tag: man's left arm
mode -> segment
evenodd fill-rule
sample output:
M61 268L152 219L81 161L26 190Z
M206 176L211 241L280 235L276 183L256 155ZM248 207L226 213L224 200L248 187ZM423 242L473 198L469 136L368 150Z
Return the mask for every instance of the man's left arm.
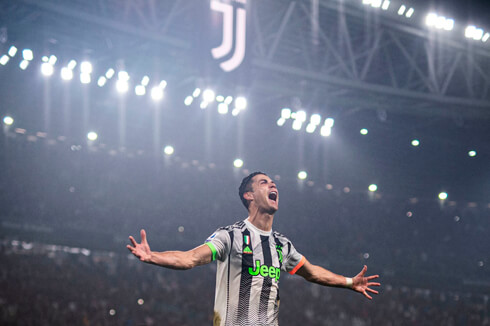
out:
M378 294L378 291L371 289L372 286L380 286L380 283L375 282L371 282L371 280L378 278L380 275L364 276L367 270L367 266L365 265L360 273L352 278L345 277L334 273L322 267L312 264L306 259L303 266L297 270L296 274L300 275L308 281L316 283L325 286L349 288L362 294L369 299L373 299L367 292Z

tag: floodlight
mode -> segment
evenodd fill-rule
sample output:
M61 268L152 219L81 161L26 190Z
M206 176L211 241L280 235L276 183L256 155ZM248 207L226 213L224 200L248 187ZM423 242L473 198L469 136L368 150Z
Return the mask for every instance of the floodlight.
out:
M10 59L11 58L7 55L5 54L1 57L0 58L0 64L2 65L6 65Z
M50 59L46 56L42 56L41 61L44 62L48 62L49 60Z
M107 79L111 79L114 75L115 74L115 70L112 68L110 68L106 71L105 76Z
M327 118L324 123L324 125L330 127L331 129L334 125L334 119L332 118Z
M20 69L25 70L28 66L29 65L29 61L27 60L22 60L19 65Z
M285 119L281 117L281 119L280 117L277 121L277 125L279 126L283 126L284 125L286 121Z
M360 130L360 133L363 135L367 135L368 133L368 129L364 128Z
M370 192L374 192L377 191L377 185L375 184L370 184L368 188Z
M411 145L415 147L419 146L420 145L420 141L416 139L415 139L411 141Z
M321 116L318 114L313 114L310 118L310 123L315 126L316 126L320 125L321 121Z
M244 163L243 160L238 158L239 159L235 159L233 163L234 165L234 167L239 168L241 168L242 167Z
M322 126L320 130L320 134L325 137L327 137L331 135L331 127L330 127L326 125Z
M89 84L91 82L91 78L90 74L86 73L81 73L80 75L80 79L81 83L85 84Z
M224 103L220 103L218 106L218 112L221 114L227 114L228 112L228 105Z
M390 1L389 0L385 0L382 5L382 9L384 10L388 10L390 5Z
M206 109L209 103L205 101L201 101L200 106L201 109Z
M150 78L148 76L144 76L141 81L141 85L145 86L145 87L149 84Z
M475 157L477 154L477 152L473 150L472 150L468 152L468 156L473 157Z
M209 103L213 102L215 99L215 93L214 91L210 89L206 89L203 93L203 100Z
M398 11L398 15L403 15L405 13L406 7L405 5L401 5Z
M162 90L166 88L167 84L168 83L164 80L162 80L159 85L159 86Z
M293 124L292 125L292 129L297 131L301 129L302 126L302 122L299 120L294 120Z
M225 96L219 95L216 96L216 101L219 102L223 102L225 98L223 97Z
M371 0L362 0L362 2L364 5L368 5L371 4Z
M377 8L381 7L382 1L383 0L372 0L371 2L371 6L375 8Z
M89 139L91 141L95 141L98 137L97 133L96 133L92 131L87 134L87 139Z
M194 98L192 97L194 96L187 96L184 101L184 103L186 106L190 106L192 103Z
M435 26L437 21L438 16L434 13L431 13L426 16L426 20L425 21L427 26Z
M164 153L167 155L172 155L174 152L174 148L172 146L168 145L164 147Z
M413 13L414 15L414 9L412 8L408 8L410 9L406 12L405 16L408 18L412 17Z
M53 74L54 70L53 66L50 64L46 62L43 62L41 66L41 73L45 76L51 76Z
M57 61L57 57L55 55L51 55L49 58L48 63L53 66L55 65Z
M107 80L104 76L100 76L97 82L97 83L99 87L103 87L106 84Z
M302 110L296 112L296 120L302 123L306 121L306 112Z
M67 67L63 67L61 70L61 78L64 80L71 80L73 77L73 71Z
M201 89L200 88L196 88L193 92L192 96L195 98L199 96L201 92Z
M11 46L8 51L8 55L11 57L14 57L16 54L18 50L15 46Z
M153 100L158 101L162 99L164 95L164 94L163 90L159 87L153 87L151 90L151 96Z
M141 85L137 85L135 88L135 94L139 96L141 96L145 95L146 91L146 90L145 86Z
M305 171L300 171L297 176L298 176L298 179L303 180L305 180L307 177L307 172Z
M440 192L438 196L440 200L446 200L448 196L448 194L446 192Z
M315 131L316 127L314 124L310 123L309 123L306 128L306 132L309 133L313 133Z
M229 104L227 105L231 104L232 100L233 102L233 97L231 96L227 96L224 101L224 103Z
M452 19L446 19L444 23L443 29L444 29L448 31L453 30L454 26L454 20Z
M91 63L87 61L85 61L81 63L80 67L80 71L85 74L89 74L92 73L93 68Z
M247 105L247 101L245 97L240 96L235 99L235 107L240 110L242 110L246 109Z
M118 80L125 81L129 81L130 77L128 73L125 71L119 71L118 74Z
M72 70L76 67L77 63L75 60L70 60L70 62L69 62L67 67Z
M236 108L235 107L232 111L232 116L237 116L240 112L240 110Z
M24 49L22 52L23 59L29 61L33 60L33 54L32 50L28 49Z
M291 119L291 109L287 108L283 108L281 111L281 118L285 120L289 119L290 117Z
M9 116L5 116L3 120L4 124L9 126L13 124L14 120L13 118Z
M116 83L116 90L120 93L125 93L127 92L129 88L129 84L128 84L127 80L119 79Z
M490 37L490 33L487 32L487 34L486 32L482 38L482 42L487 42Z

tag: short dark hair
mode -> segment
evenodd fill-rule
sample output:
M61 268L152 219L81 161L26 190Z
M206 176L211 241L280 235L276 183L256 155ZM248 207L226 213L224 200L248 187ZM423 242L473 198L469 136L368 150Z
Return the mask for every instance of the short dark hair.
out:
M250 202L244 198L244 193L248 192L253 191L252 186L252 178L257 175L261 174L262 175L266 175L268 174L258 171L257 171L250 174L244 178L243 179L240 185L239 190L239 196L243 204L247 209L248 210Z

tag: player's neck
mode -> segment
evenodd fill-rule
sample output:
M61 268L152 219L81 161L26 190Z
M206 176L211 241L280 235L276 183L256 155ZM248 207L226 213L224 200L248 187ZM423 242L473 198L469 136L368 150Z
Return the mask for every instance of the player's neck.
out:
M252 212L251 210L250 214L248 218L249 222L259 229L267 232L272 230L273 219L274 215L266 213L262 213L257 210L257 211Z

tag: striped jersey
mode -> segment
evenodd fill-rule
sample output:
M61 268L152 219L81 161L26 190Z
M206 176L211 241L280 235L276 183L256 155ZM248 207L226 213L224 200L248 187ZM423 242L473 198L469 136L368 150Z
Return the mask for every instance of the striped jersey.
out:
M297 252L290 240L275 231L266 232L259 229L246 219L229 226L220 228L208 238L205 242L212 251L213 260L217 260L216 288L213 326L253 326L278 325L279 297L279 280L282 272L286 271L293 275L304 264L305 258Z

